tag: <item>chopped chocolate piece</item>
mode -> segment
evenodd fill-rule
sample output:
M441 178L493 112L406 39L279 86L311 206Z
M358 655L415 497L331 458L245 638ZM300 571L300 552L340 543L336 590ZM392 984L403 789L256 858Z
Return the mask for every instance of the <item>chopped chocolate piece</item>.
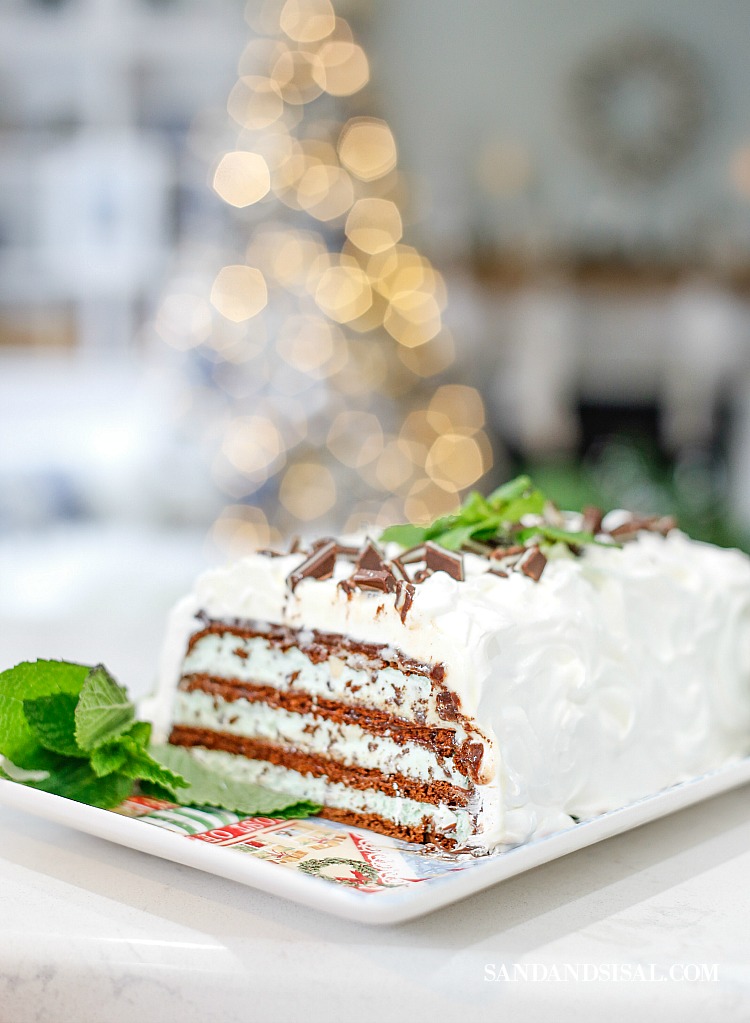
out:
M353 546L337 544L337 554L343 557L347 560L353 561L356 560L360 552L361 548Z
M338 547L337 541L332 537L324 537L313 541L311 544L311 550L314 552L323 547L332 544Z
M303 553L303 549L300 537L295 535L290 540L289 547L286 554L290 554ZM285 552L269 548L267 549L260 550L256 553L271 557L280 557L285 556Z
M433 574L432 570L426 568L418 570L413 577L413 582L418 584L423 582Z
M640 530L658 533L665 536L678 525L674 516L634 516L610 531L612 537L623 540L634 538Z
M481 556L490 557L494 549L490 544L480 542L470 538L463 543L461 550Z
M509 573L501 569L497 568L490 568L487 574L492 574L502 578L509 578Z
M602 509L597 506L592 505L584 506L581 524L581 531L590 533L596 535L601 531L603 515Z
M464 581L463 560L461 556L450 552L429 542L425 546L425 554L426 568L431 571L444 571L456 581Z
M554 502L547 500L544 505L544 520L549 524L557 527L564 528L565 524L565 520L563 515L558 507Z
M319 580L324 580L332 577L335 565L338 546L334 540L328 540L323 543L319 543L313 547L313 553L294 571L287 577L287 584L293 592L298 584L306 578L313 578Z
M357 556L356 567L357 571L363 570L380 571L384 570L384 558L383 553L372 540L368 540L359 550Z
M394 570L394 575L398 576L405 581L409 581L409 577L406 568L399 557L395 557L390 562L391 569Z
M669 515L658 518L656 523L654 524L653 529L665 536L674 529L678 528L678 525L676 517Z
M490 556L493 560L498 559L502 560L503 559L518 556L524 553L526 549L523 545L516 545L496 547L492 552Z
M345 592L350 593L353 588L377 590L383 592L395 592L397 584L394 576L387 568L383 567L379 570L363 569L358 569L346 580L338 584Z
M537 548L530 548L527 556L521 559L519 566L521 572L536 582L539 580L547 563L547 557Z
M409 582L398 581L397 584L395 608L399 611L402 623L405 623L408 613L412 606L416 590L414 585Z
M445 691L438 694L436 698L436 704L438 715L443 721L455 721L459 719L460 703L458 696L451 692Z
M400 554L398 558L402 565L406 565L425 560L425 545L421 544L408 549Z

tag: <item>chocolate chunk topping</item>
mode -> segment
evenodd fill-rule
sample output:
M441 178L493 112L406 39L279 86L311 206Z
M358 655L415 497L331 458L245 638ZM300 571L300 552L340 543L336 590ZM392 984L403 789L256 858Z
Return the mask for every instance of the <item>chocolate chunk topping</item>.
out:
M358 572L362 570L383 571L385 567L383 553L372 540L368 540L359 550L357 555L356 568Z
M397 582L394 576L385 566L378 570L358 569L346 580L338 584L346 593L350 593L354 588L369 589L388 593L396 591Z
M603 515L602 509L593 505L589 505L583 508L583 515L581 525L581 530L595 535L601 531Z
M415 592L415 587L412 583L400 581L397 583L396 600L396 608L399 612L402 623L405 623L408 613L412 606Z
M390 562L392 570L394 570L394 575L396 575L405 581L410 581L405 566L399 557L395 557Z
M464 551L486 557L490 557L495 548L490 543L483 543L472 538L470 538L462 544L461 550Z
M422 561L425 559L425 545L423 544L408 549L400 554L398 559L402 565L407 565Z
M539 581L542 574L547 563L547 557L537 548L531 548L528 555L521 560L519 564L520 571L530 578L535 581Z
M356 560L359 555L361 548L353 546L343 545L337 544L337 554L351 561Z
M460 555L453 554L438 546L428 542L425 546L425 558L426 568L431 571L443 571L457 581L463 581L464 577L463 566L463 560Z
M513 545L509 546L503 546L495 548L489 557L494 560L501 560L507 558L511 558L523 554L526 549L523 545Z
M665 536L678 525L674 516L654 516L633 516L625 522L610 531L610 535L616 539L625 540L634 538L639 531L646 531L658 533Z
M299 536L293 536L290 540L287 554L303 553L303 550ZM269 557L279 557L284 556L284 552L277 550L268 548L257 551L257 553Z
M324 580L332 577L335 565L338 546L334 540L327 540L313 545L313 553L295 570L288 576L287 583L293 592L297 585L306 578L313 578L319 580Z
M311 542L311 550L314 552L321 548L331 544L337 547L339 547L334 537L322 537Z

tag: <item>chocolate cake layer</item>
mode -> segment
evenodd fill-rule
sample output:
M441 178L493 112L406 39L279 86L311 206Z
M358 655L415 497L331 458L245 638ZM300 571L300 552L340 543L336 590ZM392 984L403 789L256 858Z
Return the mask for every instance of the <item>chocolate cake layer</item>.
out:
M188 654L202 638L208 635L235 635L240 639L261 638L271 646L284 651L293 648L300 649L314 664L336 657L361 669L364 661L376 672L388 667L397 669L406 673L419 674L441 684L445 676L444 666L440 664L429 664L409 658L397 650L384 644L374 644L348 638L338 633L328 633L313 629L296 629L288 626L249 619L237 619L225 621L215 621L203 616L204 627L191 635L187 650Z
M399 824L373 813L363 813L330 807L324 807L320 812L320 816L344 824L374 831L384 835L405 841L420 844L435 844L446 850L453 850L456 844L443 836L436 836L434 827L426 816L419 825L407 825Z
M296 772L324 778L333 783L341 783L358 790L374 789L390 796L396 796L434 805L467 806L471 791L441 780L422 782L399 773L387 775L376 769L360 767L349 767L330 758L300 752L294 749L277 746L263 741L205 729L176 725L170 734L169 742L176 745L223 751L253 760L267 762Z
M353 706L316 696L300 690L281 690L269 685L241 680L230 680L198 673L183 676L178 688L184 692L203 691L229 702L243 698L251 703L259 702L294 713L306 714L340 723L357 725L374 735L386 735L400 745L415 742L441 756L453 756L458 751L454 729L425 726L397 718L386 712L370 708Z

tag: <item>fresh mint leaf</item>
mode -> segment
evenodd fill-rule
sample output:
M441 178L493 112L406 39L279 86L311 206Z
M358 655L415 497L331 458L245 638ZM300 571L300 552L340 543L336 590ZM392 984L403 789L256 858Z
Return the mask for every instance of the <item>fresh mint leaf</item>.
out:
M380 538L382 542L395 542L406 548L417 546L425 541L426 528L410 524L389 526L382 534Z
M521 475L507 482L499 487L488 496L487 501L491 507L495 508L503 506L520 497L527 491L533 487L532 479L525 475Z
M135 721L129 729L123 735L130 738L141 747L145 749L147 748L151 740L152 726L150 722L140 721Z
M24 700L23 705L26 720L38 743L46 750L62 755L86 759L86 753L82 751L75 741L75 713L77 697L69 693L58 693L43 697L38 697L32 700Z
M30 770L45 769L50 756L40 744L27 721L24 709L24 701L62 693L77 696L90 670L89 666L59 661L39 660L35 662L24 662L0 674L0 753L19 768Z
M474 491L469 494L462 507L461 512L461 516L467 523L472 522L479 522L493 517L493 509L488 501L479 491Z
M439 540L439 545L449 550L459 550L473 536L476 531L476 527L472 525L466 525L453 528L441 534Z
M99 745L115 738L130 727L134 719L134 707L127 695L125 688L118 685L103 665L97 665L88 673L82 686L75 714L75 738L80 748L89 753Z
M133 745L129 751L121 771L142 782L152 783L169 792L172 798L176 798L178 790L187 788L188 784L185 778L156 759L146 750Z
M87 762L67 757L65 762L59 764L56 770L44 781L28 782L32 787L83 803L107 809L118 805L131 794L134 786L133 779L121 774L112 774L103 778L98 777Z
M541 524L525 528L517 533L517 540L522 543L534 537L540 537L550 542L559 542L571 546L581 546L585 544L594 544L599 543L592 533L584 532L568 531L554 526Z
M306 817L320 809L312 803L298 801L294 796L275 792L255 784L238 781L207 767L196 759L187 749L170 745L159 745L150 747L150 753L165 767L186 779L189 787L179 795L180 802L186 805L218 807L250 816L275 816ZM147 784L140 786L148 792L149 788Z
M539 490L533 490L529 493L516 498L503 507L500 513L503 521L510 524L518 522L526 515L539 515L543 512L546 502L545 496Z
M429 540L450 550L460 550L472 541L501 545L526 542L535 536L550 543L562 542L573 548L598 542L591 533L568 531L546 523L544 517L548 503L545 494L534 485L529 476L522 475L500 486L487 497L475 490L470 493L456 514L442 517L426 526L397 525L386 530L381 539L395 541L409 547ZM539 525L523 528L519 524L527 516L539 516Z
M103 777L116 772L131 778L156 784L173 799L177 797L177 790L185 787L188 783L179 775L169 770L151 756L147 748L151 735L151 724L146 722L134 722L127 731L113 739L105 741L91 751L90 760L92 769L97 776Z
M104 777L110 774L120 771L128 758L128 750L116 739L102 744L90 752L90 760L91 768L98 777Z

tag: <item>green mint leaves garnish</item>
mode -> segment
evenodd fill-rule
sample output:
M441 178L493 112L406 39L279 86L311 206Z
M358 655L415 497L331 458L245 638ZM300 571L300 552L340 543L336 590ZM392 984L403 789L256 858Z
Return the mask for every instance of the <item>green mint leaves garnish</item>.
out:
M161 745L152 747L152 752L164 767L170 769L187 780L191 805L218 806L237 813L250 815L300 818L318 812L320 807L311 803L298 801L296 797L276 792L254 784L237 781L208 768L200 762L185 748L168 745ZM147 784L144 789L152 791Z
M538 537L544 543L564 543L574 547L596 541L592 534L568 531L542 521L549 504L547 497L536 487L528 476L520 476L498 488L486 497L477 492L471 492L457 513L440 518L427 526L399 525L389 527L381 536L382 542L394 541L408 548L430 541L450 550L459 550L470 541L498 545L524 543L532 537ZM521 522L528 516L538 517L539 523L525 527Z
M23 701L23 709L27 723L36 740L43 749L64 756L86 759L86 754L76 742L75 731L75 717L77 698L69 693L57 693Z
M75 711L75 734L77 743L83 750L90 751L125 732L134 721L135 716L133 704L128 699L126 690L117 684L102 665L98 665L90 671L83 685Z
M24 701L65 693L77 698L90 667L66 662L48 661L37 661L32 663L23 663L0 674L0 753L18 768L25 770L48 770L50 755L38 740L25 714Z
M135 720L135 709L126 692L101 664L93 667L54 661L25 662L0 674L0 779L17 781L54 794L106 809L116 807L134 793L136 784L146 794L186 805L213 806L244 814L301 818L317 812L320 807L252 784L234 781L202 765L184 748L151 745L151 724Z
M137 779L153 780L173 799L188 785L185 780L156 761L147 751L152 729L148 723L135 721L134 708L125 691L101 665L91 668L64 662L39 661L22 664L0 675L0 753L8 763L7 775L19 777L18 770L40 772L24 778L24 783L58 795L105 808L116 806L131 794Z

